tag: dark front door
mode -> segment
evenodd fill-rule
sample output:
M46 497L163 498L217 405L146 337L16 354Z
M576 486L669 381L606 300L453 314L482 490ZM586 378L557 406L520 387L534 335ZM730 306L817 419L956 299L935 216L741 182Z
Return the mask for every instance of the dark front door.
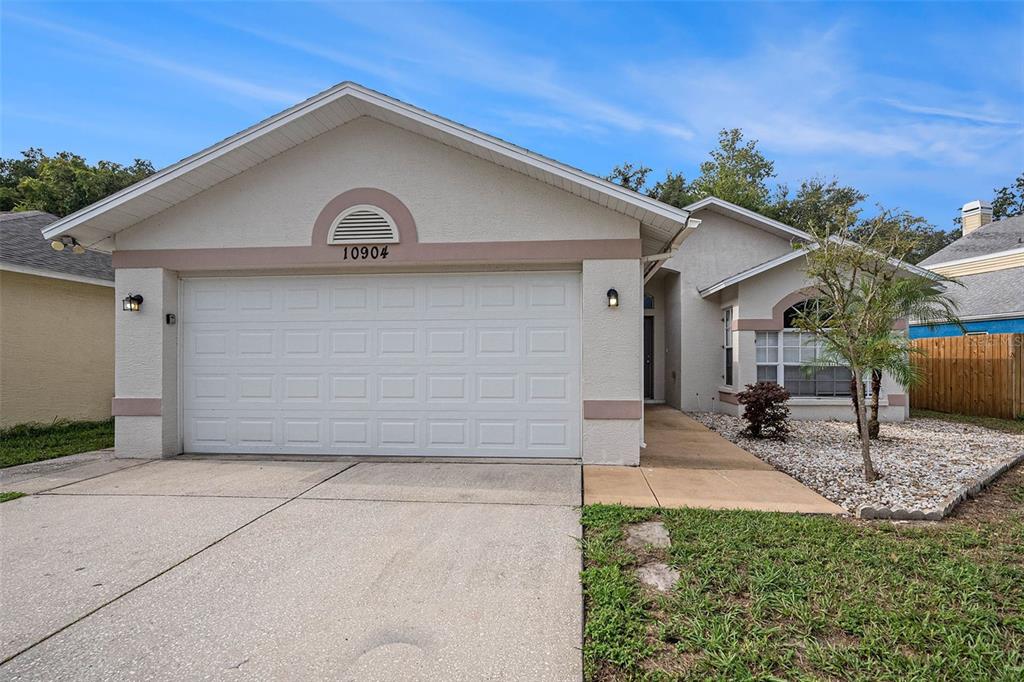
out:
M654 368L653 364L654 346L654 316L644 316L644 323L643 339L644 377L644 398L649 399L654 399Z

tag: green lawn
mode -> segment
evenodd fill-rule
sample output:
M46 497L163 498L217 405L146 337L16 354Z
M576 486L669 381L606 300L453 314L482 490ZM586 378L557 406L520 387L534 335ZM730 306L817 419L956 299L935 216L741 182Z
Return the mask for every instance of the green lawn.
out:
M0 503L6 502L26 496L24 493L16 492L0 492Z
M983 417L950 413L936 412L935 411L911 408L911 418L929 418L961 423L970 424L1008 433L1024 435L1024 419L1006 419L991 417Z
M112 447L114 443L114 433L113 420L94 422L75 422L59 421L52 424L23 424L0 430L0 468L44 460L66 455Z
M905 525L770 513L693 510L648 510L596 505L583 509L586 609L584 661L587 680L792 680L1024 680L1024 516L1015 504L1004 517L979 522ZM632 551L623 544L624 524L657 518L665 522L673 543L669 550ZM640 586L632 570L644 559L666 561L682 573L674 592L665 596Z

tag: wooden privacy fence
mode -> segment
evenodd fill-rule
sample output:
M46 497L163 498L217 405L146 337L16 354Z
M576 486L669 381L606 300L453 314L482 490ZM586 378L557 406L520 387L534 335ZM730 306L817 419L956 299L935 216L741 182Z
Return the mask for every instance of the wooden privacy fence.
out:
M1016 418L1024 413L1024 334L981 335L914 339L911 344L922 352L913 354L912 362L923 372L923 380L909 391L911 407L961 414L1007 418Z

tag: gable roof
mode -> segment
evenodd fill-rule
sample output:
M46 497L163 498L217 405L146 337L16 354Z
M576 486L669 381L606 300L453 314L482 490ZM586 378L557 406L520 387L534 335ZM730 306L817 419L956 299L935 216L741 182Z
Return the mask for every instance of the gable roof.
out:
M698 293L705 298L733 285L802 257L806 256L807 252L818 248L817 244L811 243L776 257L735 274L702 288L698 288ZM893 266L909 273L939 282L942 278L935 273L915 265L891 258L887 261ZM834 243L851 243L834 236L829 239Z
M711 196L686 206L687 210L694 214L701 210L708 209L752 226L762 229L778 236L803 242L812 240L811 234L765 216L757 212L718 198Z
M582 171L413 106L351 82L343 82L180 161L116 193L58 221L45 230L47 239L70 233L92 249L111 250L110 236L185 200L276 155L363 115L407 130L526 175L640 221L642 237L665 244L685 226L689 213Z
M920 265L927 267L959 260L986 256L1001 252L1024 247L1024 215L988 223L963 236L922 261Z
M74 254L68 249L59 252L52 249L49 242L42 234L42 229L58 220L53 214L38 211L0 212L0 269L23 272L45 276L57 276L64 279L114 281L110 255L87 251L83 254Z

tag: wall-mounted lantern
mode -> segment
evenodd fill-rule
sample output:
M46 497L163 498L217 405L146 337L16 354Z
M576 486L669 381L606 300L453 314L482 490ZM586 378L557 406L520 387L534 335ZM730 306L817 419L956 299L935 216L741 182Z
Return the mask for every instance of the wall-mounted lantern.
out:
M619 305L619 296L617 290L613 288L607 291L608 305L609 308L617 308Z
M136 294L130 294L123 299L123 311L136 312L140 311L143 301L143 296Z

